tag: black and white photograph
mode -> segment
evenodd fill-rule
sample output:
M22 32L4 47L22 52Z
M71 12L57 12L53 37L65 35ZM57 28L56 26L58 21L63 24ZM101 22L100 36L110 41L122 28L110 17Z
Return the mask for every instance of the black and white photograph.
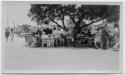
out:
M2 10L2 47L2 73L122 73L122 17L122 2L105 2L99 3L93 2L89 3L83 2L63 2L59 1L55 2L43 1L3 1L1 6Z

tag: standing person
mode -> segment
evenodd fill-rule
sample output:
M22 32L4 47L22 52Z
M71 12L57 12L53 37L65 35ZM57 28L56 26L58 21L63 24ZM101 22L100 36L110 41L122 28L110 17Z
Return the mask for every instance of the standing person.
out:
M88 37L91 37L91 31L89 29L87 33Z
M30 34L30 36L32 43L33 46L36 46L37 42L37 38L36 34L37 36L36 31L31 31Z
M38 29L36 32L37 44L36 45L37 47L41 47L42 45L42 37L41 39L42 35L42 31Z
M102 48L104 44L103 39L102 31L100 30L101 31L96 31L98 32L94 35L94 39L95 47L98 48Z
M12 42L14 38L14 30L12 28L10 32L10 38Z
M10 34L9 30L6 29L5 32L5 37L8 42L8 40Z
M66 42L66 36L62 34L61 33L62 42L62 46L64 46L65 47L67 43Z
M64 47L67 47L68 46L67 41L66 35L63 35L64 41Z
M46 36L47 47L50 47L50 35L49 34L47 35Z
M58 41L59 43L58 38L58 34L55 34L54 37L54 46L57 47L58 47Z
M52 47L54 47L54 35L52 35Z
M90 30L89 29L87 34L88 40L88 46L91 47L92 43L92 35Z
M109 35L107 31L105 30L107 29L103 29L102 32L102 36L103 48L104 50L109 48Z
M48 36L45 32L41 33L43 34L42 37L42 47L47 47L48 41L47 43L48 37Z
M62 34L60 34L60 44L61 48L63 45L63 41Z
M52 34L50 36L50 47L54 47L54 38Z

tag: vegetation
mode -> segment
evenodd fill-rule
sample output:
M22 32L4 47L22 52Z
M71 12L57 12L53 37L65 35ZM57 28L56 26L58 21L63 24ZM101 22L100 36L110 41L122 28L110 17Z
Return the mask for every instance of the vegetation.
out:
M57 24L57 26L65 30L67 30L67 29L64 22L64 18L65 16L69 16L71 21L73 22L75 26L74 28L76 32L76 35L79 31L80 33L81 28L86 27L84 26L88 26L101 20L107 19L110 22L118 22L119 20L119 8L121 8L117 5L82 5L78 7L78 6L74 5L70 5L68 4L69 5L59 4L32 4L28 16L32 18L32 20L34 20L39 24L45 23L49 23L50 21L56 24ZM56 22L57 20L61 20L62 21L62 25L61 25ZM89 20L91 22L86 24L85 20Z
M115 23L115 27L119 27L119 26L118 22L119 24L120 10L120 6L118 5L78 5L80 6L73 4L31 4L31 8L29 10L28 16L39 25L45 24L49 25L50 22L52 22L56 24L57 26L58 27L62 29L67 32L68 30L69 32L69 29L65 21L65 17L69 17L69 21L70 19L74 26L74 28L73 26L72 32L74 40L77 40L78 39L78 35L82 32L82 29L88 26L93 25L98 22L101 21L106 20L105 22L111 23ZM105 26L99 28L104 32L103 37L108 36L110 35L107 35L108 31L106 31L106 27L107 27L105 23ZM60 21L62 22L61 24L56 21ZM51 34L51 30L49 30L50 32Z

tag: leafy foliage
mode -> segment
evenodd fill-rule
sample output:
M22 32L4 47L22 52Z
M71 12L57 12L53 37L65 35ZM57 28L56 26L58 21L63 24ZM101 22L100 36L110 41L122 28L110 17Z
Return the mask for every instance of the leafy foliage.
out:
M46 32L44 33L48 34L52 34L52 29L47 28L43 30Z
M75 4L31 4L31 7L29 11L28 16L32 18L31 19L35 21L39 24L44 24L42 23L49 24L47 23L52 22L54 23L59 27L65 30L66 31L68 31L68 28L66 27L65 20L65 16L68 16L71 21L73 22L74 26L73 32L74 36L75 39L80 32L81 32L82 28L86 27L87 26L91 25L102 20L107 20L109 22L117 22L119 21L120 13L120 6L118 5L81 5L79 6ZM62 23L62 25L61 25L56 21L60 20ZM89 23L85 22L88 21L89 21Z
M26 33L30 32L30 27L32 26L25 24L21 25L20 27L22 30L23 31Z
M69 16L72 21L73 21L75 25L80 25L80 23L84 20L90 20L91 22L91 23L87 25L89 25L96 22L97 21L98 21L105 19L109 19L107 20L111 22L115 21L118 21L119 19L119 10L120 6L116 5L82 5L78 7L77 5L69 4L65 5L67 4L32 4L30 9L29 12L28 16L32 18L32 20L34 20L39 24L43 23L47 23L51 21L57 24L59 27L64 28L65 28L64 20L64 16ZM58 24L56 21L58 20L61 20L63 24L63 26Z

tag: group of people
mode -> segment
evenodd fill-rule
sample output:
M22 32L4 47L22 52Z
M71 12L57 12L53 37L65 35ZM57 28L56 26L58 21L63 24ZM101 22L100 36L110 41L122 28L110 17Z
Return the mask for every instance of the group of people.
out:
M27 43L27 45L31 46L40 47L86 47L84 46L90 47L94 47L99 48L106 49L112 46L109 45L112 44L112 41L109 40L113 40L113 37L115 37L115 36L109 37L109 33L105 32L104 30L100 31L98 31L95 35L91 34L91 32L89 29L86 33L78 34L81 35L77 37L79 38L75 39L74 38L64 34L47 34L46 32L42 31L39 29L35 32L32 32L28 34L26 34L25 39ZM115 38L114 39L115 40L119 38L117 37ZM85 36L82 36L83 35Z
M25 35L25 40L28 46L32 46L35 47L33 46L38 47L82 47L87 46L92 47L92 45L94 42L94 38L92 38L92 35L90 31L88 29L87 33L81 34L79 35L85 35L81 37L83 38L80 38L80 36L78 36L79 38L78 37L76 41L73 37L72 37L68 35L60 34L46 34L43 30L42 32L39 28L36 32L32 32L28 34Z
M115 32L110 33L112 32L108 32L104 29L99 31L95 34L94 41L96 49L97 48L107 49L110 48L118 48L119 44L120 44L119 41L120 41L119 38L119 32L113 33ZM111 36L111 34L112 34L112 35Z
M67 36L62 34L48 34L43 31L42 31L38 29L36 32L31 32L30 34L26 34L25 39L25 41L28 43L26 44L30 46L41 47L69 47L70 46L71 48L73 40L72 38L67 38Z

